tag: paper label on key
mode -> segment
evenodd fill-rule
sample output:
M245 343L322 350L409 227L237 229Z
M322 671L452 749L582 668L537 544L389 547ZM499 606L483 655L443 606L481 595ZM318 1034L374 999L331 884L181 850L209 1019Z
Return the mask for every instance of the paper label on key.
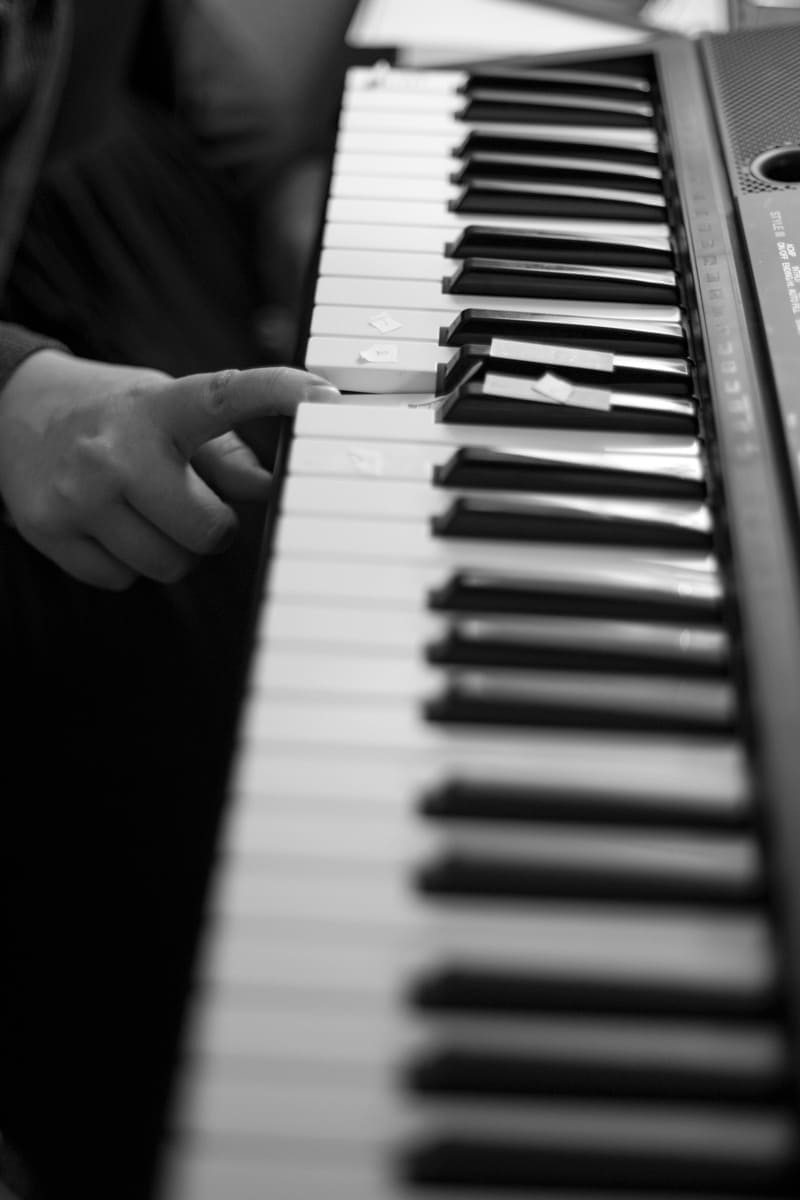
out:
M568 403L572 406L587 408L598 410L609 411L612 406L612 393L607 389L576 386L572 390Z
M490 343L490 355L494 357L513 359L517 361L587 369L612 374L614 367L614 353L589 350L532 342L524 342L507 339L493 338Z
M365 349L360 351L358 355L358 361L375 364L386 363L397 363L399 351L397 344L374 345Z
M559 404L564 402L539 391L538 386L539 381L518 377L487 373L484 382L484 392L498 397L544 403Z
M390 333L402 328L402 323L396 320L390 313L384 311L376 314L370 319L368 323L382 333Z
M533 382L533 389L537 394L542 395L548 399L558 403L566 403L570 401L574 388L570 382L557 375L547 372Z

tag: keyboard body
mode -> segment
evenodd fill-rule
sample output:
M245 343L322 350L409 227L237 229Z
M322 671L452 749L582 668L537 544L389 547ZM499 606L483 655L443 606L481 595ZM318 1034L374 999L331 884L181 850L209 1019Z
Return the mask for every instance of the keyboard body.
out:
M503 71L421 72L355 67L346 82L304 361L346 392L342 406L303 406L286 438L228 798L188 1012L159 1190L162 1200L502 1200L624 1200L799 1195L796 1022L800 1007L800 890L795 863L800 842L800 595L798 537L800 390L800 29L780 28L689 41L667 40L631 53L520 61Z

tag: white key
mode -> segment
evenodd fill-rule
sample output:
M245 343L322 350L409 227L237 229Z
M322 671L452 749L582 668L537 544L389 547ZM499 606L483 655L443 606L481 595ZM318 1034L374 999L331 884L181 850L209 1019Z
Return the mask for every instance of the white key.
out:
M535 139L556 142L566 145L588 145L599 151L608 151L633 149L654 155L658 153L658 140L655 131L648 128L554 124L540 122L521 125L513 123L465 121L456 116L428 110L416 111L369 109L355 107L342 110L339 123L339 131L436 135L449 138L453 147L457 146L472 130L492 137L511 138L529 141Z
M244 726L240 733L248 751L236 757L230 789L246 803L261 804L264 797L280 797L283 804L305 804L323 797L332 805L355 803L374 806L376 812L403 809L428 791L438 789L454 778L474 784L542 789L554 802L577 791L590 804L593 797L611 795L630 804L632 817L639 812L646 818L651 809L673 811L678 822L689 811L724 827L745 820L752 804L752 788L742 747L736 740L663 737L620 740L574 732L544 738L535 732L522 737L439 744L426 758L364 745L357 756L334 744L315 746L313 756L299 756L293 747L282 747L269 740L268 731L255 728L248 741Z
M361 442L338 439L304 438L295 438L290 451L290 473L297 475L338 476L406 480L410 482L431 482L433 467L447 462L453 454L453 445L432 445L397 442ZM695 481L703 478L700 459L682 455L669 456L656 453L649 455L624 451L613 444L605 444L599 437L592 450L580 450L580 442L573 451L566 441L554 450L542 443L529 449L531 456L556 464L593 467L597 466L624 471L647 471L656 475ZM484 440L481 448L496 448L523 455L526 448L514 438Z
M513 217L502 214L476 214L451 212L441 203L401 200L330 197L327 208L327 221L364 224L382 224L412 226L451 226L455 231L468 225L499 225L504 227L555 232L582 232L588 235L637 236L662 239L669 238L669 228L665 223L657 221L637 222L569 218Z
M441 348L432 343L382 339L369 339L311 337L306 348L306 368L322 376L343 390L354 390L368 393L429 392L436 386L436 365L447 363L453 358L453 348Z
M333 159L332 172L333 176L376 176L396 178L401 177L445 180L459 168L460 160L455 155L433 156L429 154L403 155L380 153L373 154L338 151Z
M385 309L421 309L442 312L442 324L449 323L455 315L470 307L503 311L510 309L521 312L576 316L605 317L615 319L675 324L680 322L680 310L674 305L615 303L598 301L540 300L515 297L510 304L508 297L442 293L440 283L434 281L402 280L326 276L318 278L315 294L315 303L320 305L331 304L353 306L369 306L381 311Z
M373 477L341 478L306 476L289 476L281 490L281 513L356 518L369 514L371 519L385 518L389 524L386 536L391 537L395 521L417 521L423 524L449 510L455 496L479 500L486 497L486 491L466 488L448 489L410 481L377 479ZM660 500L634 497L628 498L530 491L523 493L492 490L490 499L511 504L532 499L545 512L550 505L558 512L572 508L578 516L587 510L609 519L655 520L709 534L712 528L710 511L706 505L692 500Z
M397 93L403 95L423 93L455 92L469 81L469 72L450 69L439 70L435 69L422 71L392 66L384 61L367 66L356 66L349 68L345 75L345 89L347 93L380 91Z
M361 278L428 280L440 280L458 267L459 261L439 253L325 247L320 255L318 271L320 276L355 276Z
M323 228L323 246L333 249L345 249L407 251L414 253L437 254L443 253L447 242L456 237L463 227L463 222L450 221L432 227L341 222L329 221ZM608 226L609 222L580 222L580 229L576 229L576 222L533 220L523 223L503 222L499 219L493 219L487 223L493 227L523 228L530 233L579 233L592 237L592 232L586 225ZM598 237L611 237L633 243L642 241L630 229L629 224L621 223L625 230L617 233L604 228L598 230ZM656 248L668 252L669 241L661 236L646 239ZM472 224L483 225L478 220Z
M437 342L439 331L444 323L442 313L435 310L398 310L328 305L318 305L313 309L310 331L311 336L343 336L367 339L378 339Z
M368 402L363 405L348 403L329 405L304 403L299 406L295 421L295 437L355 438L360 441L379 440L433 445L502 447L510 445L533 450L539 448L547 452L572 451L657 455L698 457L701 445L696 438L680 435L660 435L629 433L612 434L599 431L535 429L512 429L502 426L472 426L438 422L430 409L401 406L382 407Z
M428 114L453 117L464 109L468 102L468 97L453 90L398 91L378 88L357 90L345 88L342 95L341 113L356 118L361 114L388 113L407 115L411 117Z

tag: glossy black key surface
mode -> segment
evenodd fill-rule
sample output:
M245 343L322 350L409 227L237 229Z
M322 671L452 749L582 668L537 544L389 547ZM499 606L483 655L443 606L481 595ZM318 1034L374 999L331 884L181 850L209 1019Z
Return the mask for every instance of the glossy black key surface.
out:
M459 194L448 202L448 210L461 213L486 213L531 216L653 222L665 219L665 202L660 195L617 188L581 186L577 184L533 182L514 180L507 181L477 176L460 189Z
M437 1046L412 1055L404 1077L411 1088L424 1092L478 1094L605 1095L698 1098L731 1102L785 1098L790 1085L785 1037L771 1024L761 1021L712 1021L592 1017L567 1012L562 1018L536 1014L526 1018L450 1018Z
M544 126L526 128L524 124L517 127L472 129L453 150L456 157L463 158L473 152L484 151L502 153L531 152L553 154L583 152L603 155L608 152L616 161L657 164L659 160L657 143L638 139L634 144L626 136L616 136L613 130L599 127L570 128L568 136L565 131L556 137Z
M581 672L539 673L474 668L449 670L440 693L424 703L425 718L434 722L543 727L603 729L668 733L729 732L735 727L736 715L732 691L724 682L710 680L659 678L643 675L587 675Z
M594 266L589 264L565 264L496 258L471 257L460 261L453 274L443 279L442 289L445 294L493 295L580 300L595 300L626 303L675 304L678 298L677 282L672 271Z
M668 459L662 465L654 455L645 468L633 458L615 462L599 456L592 462L590 456L546 455L510 446L506 448L459 447L447 461L434 467L432 477L438 487L508 490L541 490L602 495L634 495L642 497L691 499L703 497L706 490L701 461L692 458Z
M489 391L483 383L471 381L460 385L441 398L437 411L437 421L458 423L548 428L577 428L615 432L694 433L697 427L696 407L692 398L675 396L644 396L631 393L611 393L609 409L596 409L560 403L537 402L533 396L529 399L504 396Z
M465 157L459 168L450 174L451 182L465 184L477 179L524 180L573 183L600 188L617 188L663 194L663 181L661 171L655 165L625 163L585 156L520 154L503 154L487 151L478 151Z
M596 266L651 268L670 268L673 260L671 248L661 239L649 237L583 235L578 233L555 233L475 224L465 227L444 249L448 257L460 259L472 257L505 258L521 261L542 261L573 264L589 263Z
M628 831L617 828L610 848L608 830L598 832L585 827L570 828L554 839L547 825L501 831L501 836L485 831L480 844L464 844L455 826L452 839L443 834L441 849L427 857L419 866L414 877L422 892L453 896L569 898L616 902L733 905L750 903L764 897L763 869L751 834L692 835L690 840L670 838L655 830L644 836L637 829L627 841ZM510 846L499 844L505 838Z
M717 621L721 614L723 596L720 585L715 580L698 578L691 590L679 583L661 584L646 579L638 580L623 572L583 581L563 580L541 580L521 571L513 573L494 571L457 570L440 585L431 589L428 595L429 606L434 610L479 613L545 613L553 615L575 615L637 620L674 620Z
M692 627L683 624L567 619L549 621L542 617L513 617L495 614L454 617L444 632L426 647L427 660L435 663L481 665L510 668L555 668L627 672L647 671L655 674L704 675L721 675L726 672L729 660L727 636L723 629Z
M483 382L489 372L535 378L550 370L577 385L597 386L615 391L652 392L662 395L692 396L694 389L693 373L688 362L680 359L621 354L605 354L573 346L532 342L518 342L505 338L483 343L467 343L460 346L448 362L440 366L437 381L437 394L446 394L463 382Z
M543 785L533 777L524 783L512 783L492 777L470 777L454 774L423 793L418 802L419 811L424 817L444 821L486 822L487 826L547 821L604 823L614 825L635 823L637 827L655 827L666 831L747 827L751 816L751 796L725 796L721 802L718 797L706 795L700 786L693 792L650 784L610 791L588 782L582 789Z
M618 128L651 128L653 123L653 108L648 99L619 99L546 88L532 90L473 86L469 90L464 106L457 112L460 118L468 122L530 123L578 125Z
M470 69L469 79L458 89L466 94L471 94L474 90L489 87L496 89L527 90L534 92L539 89L559 87L576 95L587 93L597 96L624 100L648 98L652 92L650 81L646 76L555 67L521 67L488 65Z
M522 494L516 499L499 499L488 494L484 497L456 497L445 511L431 518L431 531L438 536L448 538L482 538L497 540L569 541L599 544L707 549L711 543L711 532L706 510L698 506L693 512L675 514L667 511L656 502L612 501L605 503L601 499Z
M547 341L582 348L617 353L629 353L688 359L688 347L683 327L677 324L642 321L625 321L607 318L542 314L468 307L461 311L448 326L440 329L439 344L443 346L458 346L470 342L484 342L496 337L525 341Z

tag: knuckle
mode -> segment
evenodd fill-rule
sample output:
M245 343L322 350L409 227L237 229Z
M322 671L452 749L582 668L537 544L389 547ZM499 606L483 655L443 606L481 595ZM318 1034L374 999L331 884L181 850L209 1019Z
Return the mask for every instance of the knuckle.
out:
M231 368L212 374L209 380L207 388L207 402L210 410L215 414L226 407L229 390L233 381L240 373L237 369Z

